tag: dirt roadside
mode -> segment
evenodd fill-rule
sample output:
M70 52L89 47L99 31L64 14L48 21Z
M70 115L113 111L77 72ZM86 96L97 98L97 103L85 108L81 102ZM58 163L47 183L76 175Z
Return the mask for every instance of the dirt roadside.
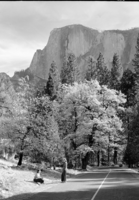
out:
M12 167L17 165L18 164L14 163L0 159L0 199L6 198L10 197L14 195L26 193L36 193L41 192L45 190L49 187L50 183L57 182L55 183L60 182L60 173L55 175L53 171L49 174L45 174L44 179L44 183L43 185L39 185L33 182L35 171L28 170L24 170L12 169ZM52 178L52 174L54 175Z
M23 169L25 170L18 169L16 168L17 164L17 162L12 162L1 159L0 160L0 199L8 198L9 197L13 197L13 198L10 198L10 200L14 200L14 197L14 195L23 194L22 197L22 199L27 199L35 193L37 193L45 191L53 185L61 182L61 171L57 169L58 170L54 170L48 169L44 172L42 172L42 175L44 179L44 184L40 185L37 184L33 182L34 174L35 176L36 171ZM67 177L69 178L73 176L77 175L81 173L80 171L71 169L70 171L68 168L68 172Z

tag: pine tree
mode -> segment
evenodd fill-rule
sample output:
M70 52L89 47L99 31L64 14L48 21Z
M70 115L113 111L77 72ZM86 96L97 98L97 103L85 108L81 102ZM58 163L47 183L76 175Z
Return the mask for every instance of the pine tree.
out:
M87 61L87 68L86 72L85 77L86 80L90 81L90 80L95 78L96 63L96 62L94 58L95 57L89 56L88 60Z
M100 53L97 59L96 68L97 79L100 84L100 80L101 81L103 75L102 74L103 69L104 65L104 58L102 54L103 53Z
M66 57L64 63L63 62L63 67L61 71L61 81L64 85L65 83L69 84L73 84L75 80L76 76L75 78L76 63L76 59L74 54L73 53L69 53Z
M123 76L121 80L121 83L120 88L122 92L126 95L126 101L125 105L126 109L126 112L124 116L122 116L122 120L124 121L124 125L126 129L125 133L127 136L127 143L126 154L127 162L129 165L130 167L131 163L131 154L130 156L129 151L131 151L131 140L133 144L133 139L134 135L132 134L132 130L133 128L132 123L134 122L134 118L137 118L133 115L135 115L136 95L136 79L135 75L131 70L127 69L128 70L124 71Z
M77 64L76 62L75 67L75 82L82 82L83 77L82 76L81 70Z
M136 47L136 52L132 61L132 64L134 68L134 72L130 72L125 74L126 78L125 76L124 84L124 86L126 81L126 86L125 88L127 97L127 106L130 106L127 113L127 137L128 142L125 155L125 159L129 166L130 168L133 163L134 165L135 160L137 160L137 154L138 154L135 147L139 145L138 144L139 139L137 139L138 137L136 133L138 133L138 114L136 117L136 112L138 112L138 108L139 82L139 35L138 33ZM136 159L135 157L136 154ZM128 79L127 78L128 76ZM128 83L127 81L128 80Z
M32 104L32 106L30 110L30 117L31 115L30 121L32 129L32 132L34 137L31 138L32 143L31 150L31 156L34 156L34 150L37 152L39 152L43 158L47 157L47 159L51 160L50 156L51 157L55 158L56 153L57 155L58 148L60 141L58 130L58 125L55 119L55 106L54 101L51 101L48 96L44 95L44 96L34 98ZM56 147L57 145L57 149L56 151ZM38 159L40 159L39 156Z
M136 93L136 86L135 88L136 84L135 73L134 73L129 69L128 69L124 71L123 76L121 80L120 89L122 92L123 93L126 95L126 100L127 100L125 104L126 107L130 107L135 105L136 101L135 97Z
M110 83L110 88L115 89L119 91L120 87L120 80L122 76L123 72L123 69L121 64L120 61L119 55L116 52L113 57L112 64L111 72L110 76L110 80L109 85ZM113 160L116 165L117 159L117 147L114 147L114 154L113 158L114 156ZM114 143L116 143L116 140L114 140Z
M100 81L100 85L105 85L110 86L110 81L111 75L110 71L106 65L104 65L102 72L101 80Z
M139 33L137 39L136 47L135 48L136 48L136 53L135 52L134 59L132 60L133 65L135 68L134 67L137 77L139 77ZM139 79L139 78L138 79Z
M139 35L138 33L136 47L136 52L132 61L132 64L134 68L134 72L131 72L129 69L126 73L125 71L125 76L123 76L122 81L122 85L121 89L124 88L123 92L126 93L127 97L127 103L126 105L128 109L127 111L128 111L126 115L127 119L127 140L128 142L125 155L125 159L129 166L129 167L136 162L137 162L138 158L138 148L134 148L139 145L138 144L139 140L138 135L138 127L137 123L138 119L138 114L136 117L136 112L138 112L137 106L138 108L139 82ZM135 157L136 154L136 159Z
M130 123L129 138L128 143L126 148L124 160L125 160L129 167L132 167L134 163L135 164L138 164L139 160L139 123L138 125L139 118L139 114L137 114L137 116L133 119L131 125Z
M49 75L47 83L45 89L44 87L44 92L49 95L49 96L51 99L55 99L57 97L57 93L60 80L59 73L58 69L55 62L53 61L50 68L49 73Z
M103 55L100 53L97 59L96 68L94 75L94 76L98 81L100 85L109 85L110 77L110 72L107 67L105 63Z
M136 46L135 49L136 47L136 52L134 56L134 59L132 60L132 64L134 67L135 72L136 84L136 88L137 98L138 100L139 90L139 34L138 34Z
M119 90L120 79L121 79L123 71L122 64L121 66L119 55L115 53L113 57L112 63L111 74L110 87L114 89L118 89Z

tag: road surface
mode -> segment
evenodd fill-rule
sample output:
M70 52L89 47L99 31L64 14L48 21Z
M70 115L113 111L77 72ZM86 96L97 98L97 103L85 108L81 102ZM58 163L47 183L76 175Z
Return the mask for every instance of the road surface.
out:
M47 185L46 190L43 192L36 194L29 198L29 200L139 200L139 174L134 171L135 170L119 168L115 169L114 168L112 169L101 169L86 173L78 175L76 178L72 179L68 179L66 183L60 183L60 181L56 183L51 184Z

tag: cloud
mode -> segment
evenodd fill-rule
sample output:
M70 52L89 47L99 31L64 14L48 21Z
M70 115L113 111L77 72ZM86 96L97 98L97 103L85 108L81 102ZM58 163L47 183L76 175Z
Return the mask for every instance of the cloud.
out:
M13 76L14 72L15 71L19 71L19 70L28 68L30 64L30 58L33 57L34 51L34 49L23 47L25 46L19 46L15 44L13 44L8 48L4 48L6 49L0 48L0 70L1 72L5 72L11 76Z

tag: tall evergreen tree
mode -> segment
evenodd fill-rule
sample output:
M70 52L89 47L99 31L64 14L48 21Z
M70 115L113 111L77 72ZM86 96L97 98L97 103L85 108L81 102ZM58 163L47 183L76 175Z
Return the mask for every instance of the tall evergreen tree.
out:
M64 63L63 62L63 67L61 71L61 81L62 83L73 84L75 80L75 76L76 64L76 59L74 54L73 53L69 53L66 57Z
M124 160L125 160L129 167L133 167L133 164L137 164L139 161L139 125L138 123L139 119L139 115L138 113L137 116L133 118L131 125L130 123L130 128L129 132L128 141L127 148L126 148ZM137 112L139 113L139 111Z
M122 76L123 72L123 68L120 62L120 60L119 55L115 53L113 57L112 63L111 74L110 87L114 89L118 89L119 91L120 84L120 80Z
M123 74L123 76L121 80L120 90L126 95L126 104L125 102L126 111L124 116L121 116L123 121L124 121L124 124L126 128L126 132L128 140L127 142L129 143L130 134L132 122L134 118L135 113L136 97L136 90L135 75L131 70L127 69Z
M135 46L136 50L134 57L132 61L132 64L134 68L134 72L131 72L131 71L125 74L126 77L125 78L123 76L122 80L124 79L124 85L121 86L125 86L126 85L124 93L127 93L127 108L129 105L130 112L127 112L127 134L128 142L125 154L125 159L128 164L129 167L133 166L131 165L138 161L137 156L138 158L138 146L139 142L138 131L138 127L137 123L138 119L138 114L135 113L139 111L137 108L138 108L139 89L139 35L138 33L136 47ZM122 82L123 84L123 81Z
M135 66L135 71L139 81L139 34L138 34L136 46L135 49L136 47L136 52L134 56L134 59L132 61L134 68Z
M96 68L94 76L98 81L100 85L109 85L110 77L110 72L107 67L105 63L104 58L102 54L103 53L100 53L97 59Z
M94 58L95 57L89 56L87 62L87 68L86 72L85 77L86 80L90 81L90 80L95 78L96 63L96 62Z
M48 81L47 82L46 86L44 90L45 93L49 95L51 99L55 99L57 95L58 88L60 80L59 73L58 69L55 62L53 61L50 68L49 73Z
M128 69L124 71L123 76L121 80L120 89L122 92L123 93L126 95L126 100L127 100L125 104L125 105L127 108L135 105L136 101L135 97L136 93L136 80L135 73L134 73L129 69Z
M60 140L58 131L58 127L57 123L55 119L55 106L54 101L50 101L50 99L47 95L43 95L41 96L35 97L32 102L32 105L29 111L30 115L30 124L32 136L31 137L31 133L29 140L31 144L29 150L29 154L32 159L37 161L46 160L52 162L58 158L57 154L61 147L60 146ZM60 157L60 152L59 155Z
M83 81L83 78L82 73L80 68L77 64L76 62L75 67L75 82L79 82L78 83Z
M111 75L110 71L106 65L105 64L102 72L102 76L103 75L100 81L100 85L107 85L109 88L110 84L110 81Z
M135 49L136 47L136 52L132 61L132 66L133 64L135 72L136 84L136 88L137 98L138 100L139 92L139 35L138 33L136 46Z
M97 59L96 68L97 79L100 84L100 82L103 75L102 74L102 73L104 65L104 58L102 54L103 53L100 53Z

